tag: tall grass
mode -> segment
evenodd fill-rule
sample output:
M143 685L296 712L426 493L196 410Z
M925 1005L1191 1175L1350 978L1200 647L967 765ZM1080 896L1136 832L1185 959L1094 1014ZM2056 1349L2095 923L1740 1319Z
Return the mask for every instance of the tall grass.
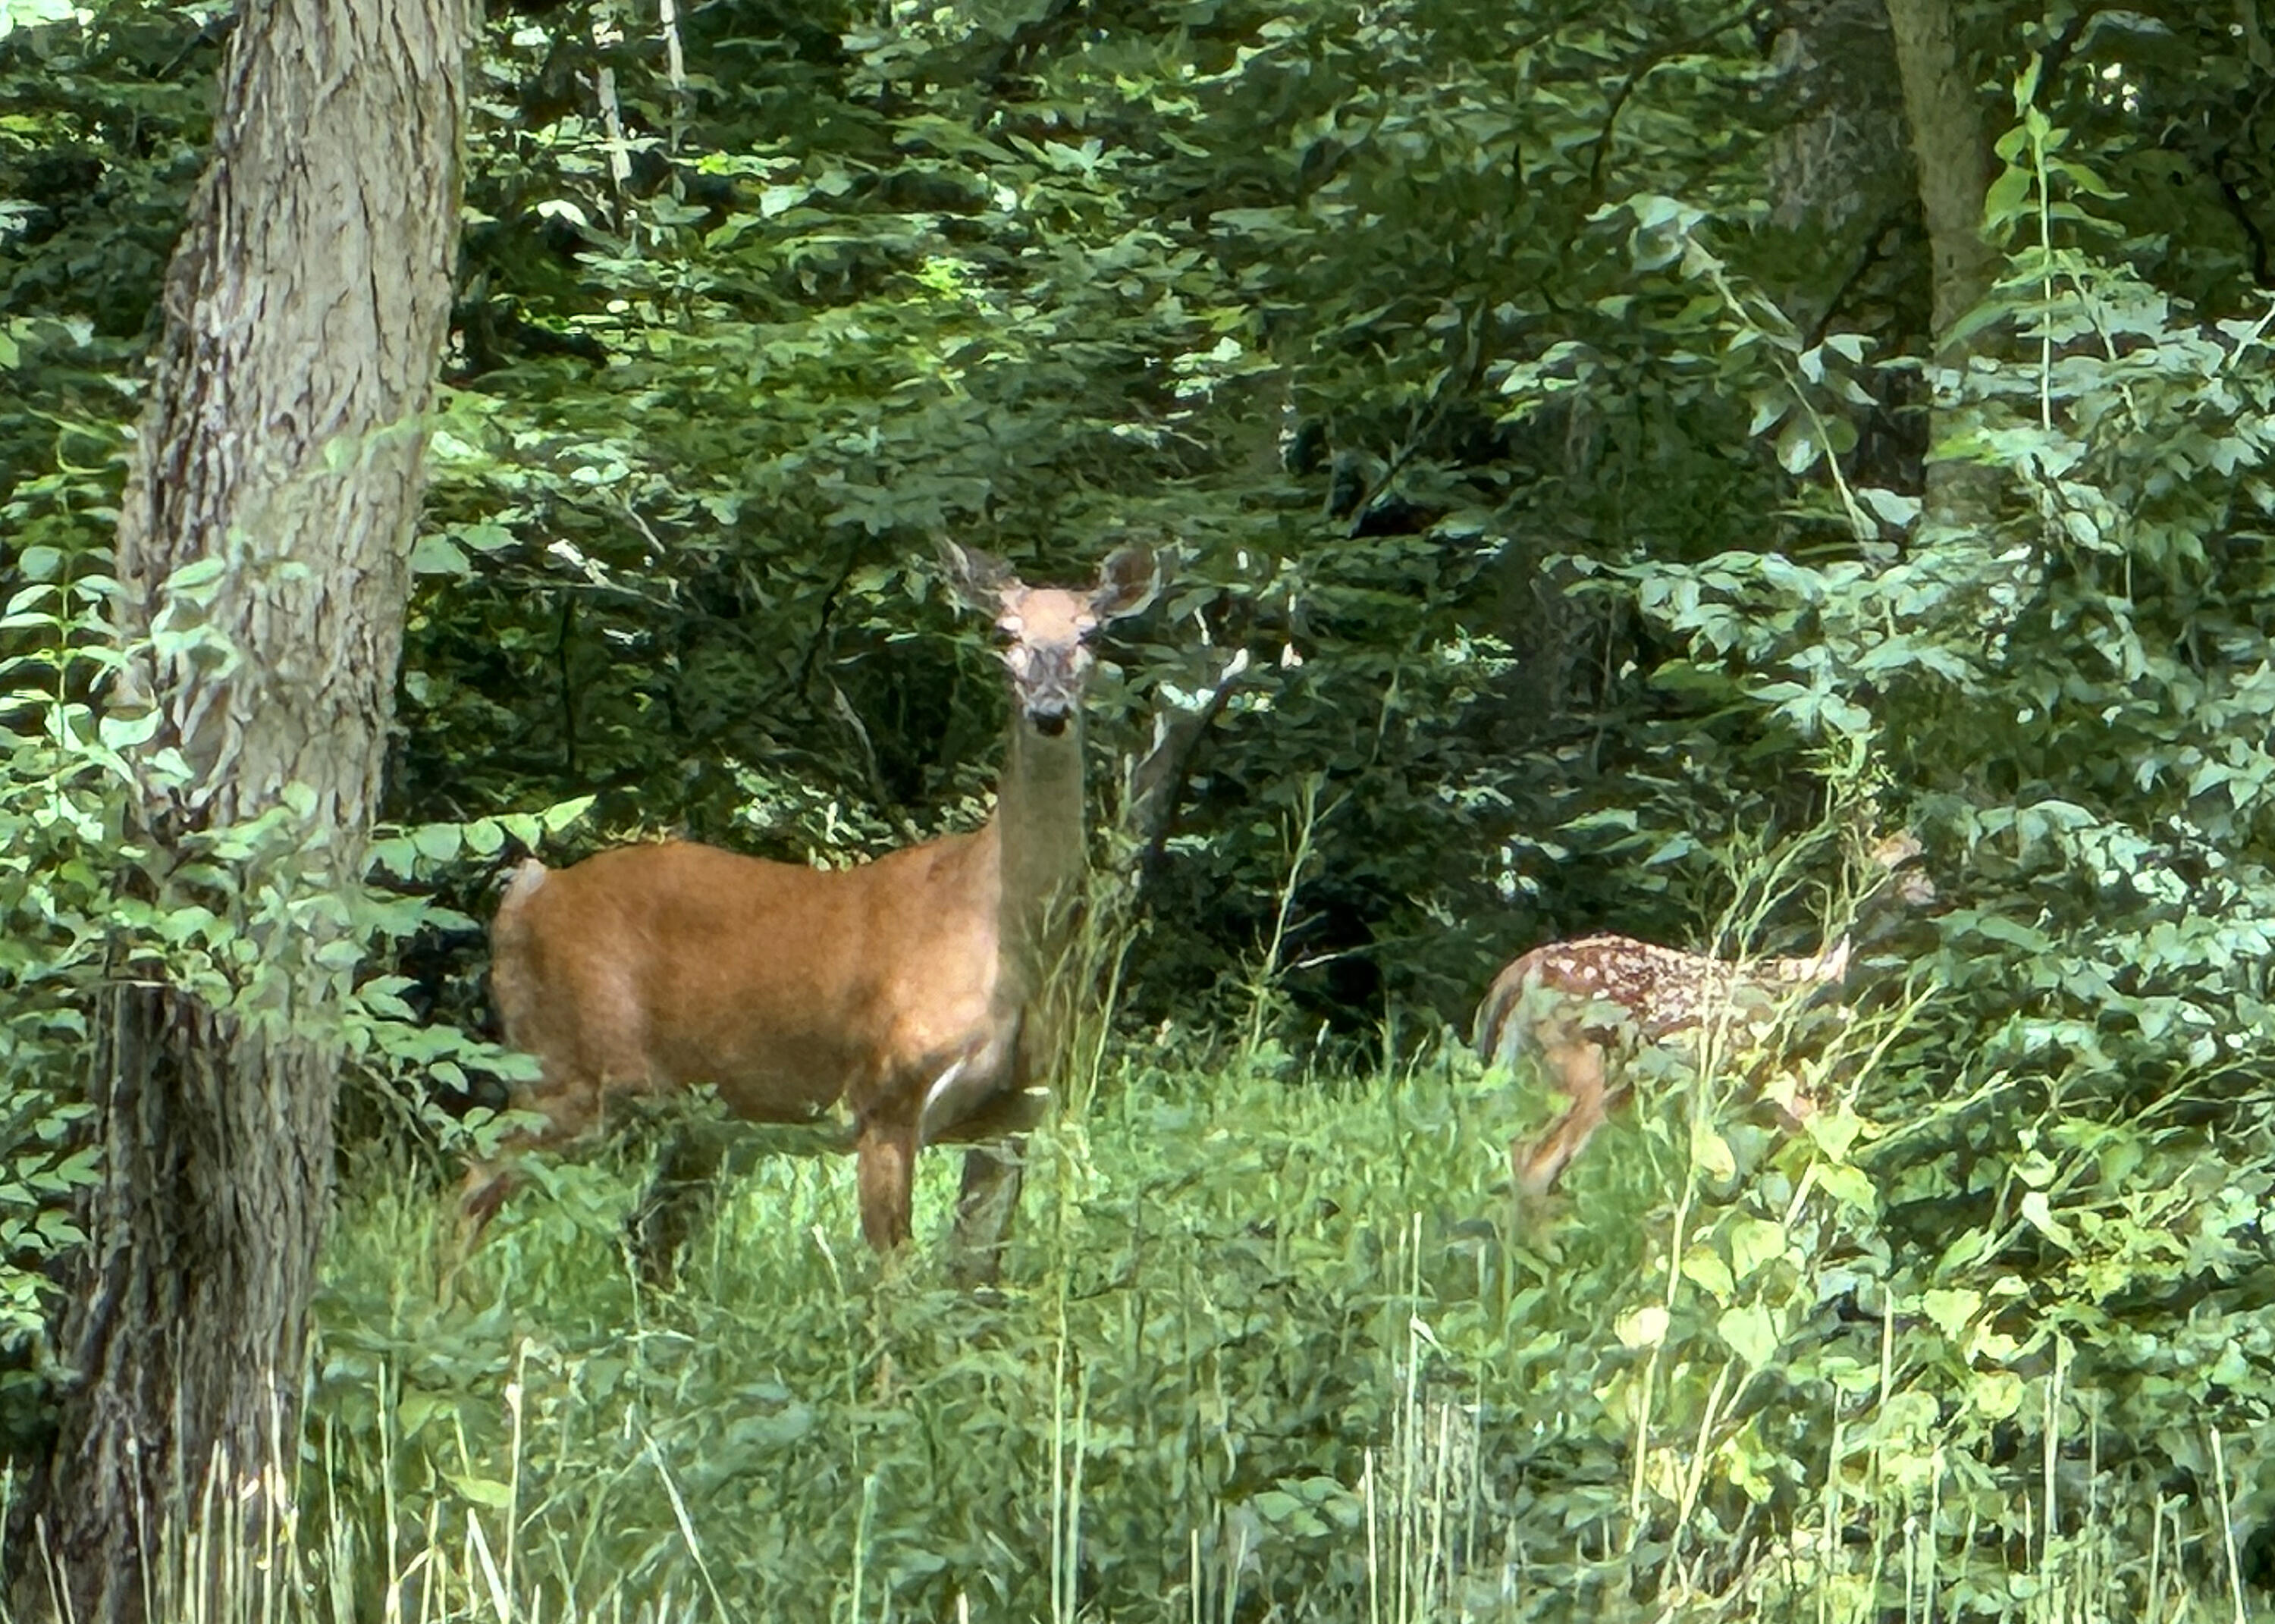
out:
M1920 1006L1916 988L1824 1027L1798 1066L1822 1108L1793 1135L1750 1122L1712 1034L1702 1077L1648 1067L1642 1107L1600 1135L1548 1211L1514 1206L1504 1146L1553 1109L1531 1078L1481 1072L1448 1037L1425 1061L1287 1081L1296 1063L1263 1037L1284 933L1276 931L1248 988L1255 1013L1220 1059L1110 1040L1097 1010L1069 1016L1072 1076L1060 1116L1030 1142L1028 1194L997 1285L959 1288L947 1233L957 1158L934 1151L920 1165L918 1232L933 1242L882 1262L859 1245L851 1164L840 1156L743 1154L668 1289L647 1284L630 1242L649 1152L638 1135L586 1161L542 1161L473 1258L463 1260L439 1170L375 1162L349 1182L326 1262L299 1482L260 1529L238 1528L229 1495L153 1511L163 1541L153 1617L333 1624L707 1620L1326 1620L1387 1624L1463 1620L2241 1620L2247 1582L2220 1430L2207 1423L2210 1495L2185 1498L2141 1451L2103 1448L2099 1405L2059 1356L2042 1371L1948 1354L1932 1293L1901 1268L1866 1162L1945 1109L1888 1068ZM1122 935L1092 929L1083 986L1110 985ZM1731 939L1754 940L1775 875L1732 911ZM1319 810L1307 796L1290 826L1291 873L1299 872Z
M350 1190L328 1264L298 1522L251 1617L337 1620L1319 1620L2235 1616L2218 1507L2137 1498L2137 1481L2095 1463L2103 1516L2081 1523L2034 1462L1941 1459L1901 1371L1883 1368L1864 1403L1636 1326L1667 1303L1673 1116L1607 1129L1561 1212L1513 1233L1502 1146L1523 1107L1507 1085L1452 1059L1390 1075L1285 1086L1252 1075L1168 1069L1124 1053L1081 1122L1038 1137L1030 1202L999 1288L957 1291L932 1250L882 1265L858 1246L850 1164L835 1159L766 1157L736 1182L669 1293L646 1288L624 1242L642 1172L636 1150L548 1169L445 1293L447 1199L408 1171L374 1172ZM932 1155L922 1170L919 1233L940 1235L953 1196L953 1157ZM2011 1491L2047 1537L1993 1540L1984 1485ZM1809 1164L1811 1144L1765 1139L1760 1179Z

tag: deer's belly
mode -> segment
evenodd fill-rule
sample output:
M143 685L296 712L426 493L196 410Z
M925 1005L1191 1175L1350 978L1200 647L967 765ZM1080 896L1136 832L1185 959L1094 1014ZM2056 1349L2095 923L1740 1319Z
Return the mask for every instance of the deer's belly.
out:
M754 1122L802 1123L823 1114L851 1088L858 1070L858 1056L825 1034L802 1039L777 1038L762 1047L729 1045L692 1049L678 1046L659 1057L658 1069L676 1087L710 1084L731 1114Z

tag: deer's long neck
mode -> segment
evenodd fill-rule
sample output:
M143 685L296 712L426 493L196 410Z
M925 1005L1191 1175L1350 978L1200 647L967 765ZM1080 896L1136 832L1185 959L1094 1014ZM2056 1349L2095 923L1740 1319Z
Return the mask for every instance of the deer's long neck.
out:
M1023 999L1036 989L1069 918L1085 864L1082 728L1077 716L1056 736L1044 736L1014 709L995 813L1001 847L999 926L1004 965L1014 995Z

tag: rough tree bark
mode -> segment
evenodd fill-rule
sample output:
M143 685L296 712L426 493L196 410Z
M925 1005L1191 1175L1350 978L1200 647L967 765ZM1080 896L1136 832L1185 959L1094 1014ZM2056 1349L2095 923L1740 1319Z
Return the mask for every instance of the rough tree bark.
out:
M1997 257L1980 230L1992 157L1980 100L1961 59L1951 0L1886 0L1932 259L1933 329L1939 347L1948 345L1954 327L1990 288Z
M1902 162L1903 110L1886 11L1880 0L1806 0L1786 8L1772 56L1792 117L1770 140L1769 157L1772 223L1786 228L1811 228L1848 248L1842 234L1873 230L1909 184ZM1810 268L1820 282L1824 267Z
M1860 313L1850 301L1873 303L1885 279L1876 276L1915 190L1894 47L1883 0L1799 0L1785 7L1772 53L1779 122L1767 145L1771 231L1783 235L1762 272L1781 306L1803 332L1820 331L1837 311L1847 326Z
M1980 100L1959 49L1952 0L1886 0L1931 247L1932 268L1932 328L1939 368L1963 366L1968 349L1954 337L1956 325L1992 287L1999 259L1980 230L1993 157ZM1989 522L1993 485L1974 465L1931 459L1926 473L1926 504L1929 524L1977 529ZM1943 441L1953 427L1940 388L1931 414L1931 441Z
M247 0L227 51L211 155L170 270L154 386L124 495L117 543L123 634L153 638L121 681L115 713L141 712L156 732L136 756L140 793L128 817L155 907L208 906L238 931L202 974L122 943L121 982L95 1052L93 1094L108 1166L88 1211L90 1243L59 1329L58 1352L73 1371L53 1454L19 1514L17 1615L119 1624L194 1605L158 1563L215 1476L213 1505L255 1532L293 1472L313 1268L329 1205L336 1066L331 1021L354 958L344 910L360 874L392 710L429 402L450 306L467 0ZM214 836L270 820L235 851Z

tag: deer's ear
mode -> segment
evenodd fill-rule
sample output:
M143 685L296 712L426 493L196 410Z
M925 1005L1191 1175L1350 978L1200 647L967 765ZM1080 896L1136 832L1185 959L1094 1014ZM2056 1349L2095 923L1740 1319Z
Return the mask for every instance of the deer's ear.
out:
M937 542L943 580L953 597L969 610L992 616L1000 611L1002 593L1018 585L1017 575L1006 563L986 551L967 548L943 536Z
M1098 585L1092 593L1090 601L1092 613L1101 622L1137 614L1152 603L1160 586L1160 568L1151 548L1139 543L1118 548L1100 566Z

